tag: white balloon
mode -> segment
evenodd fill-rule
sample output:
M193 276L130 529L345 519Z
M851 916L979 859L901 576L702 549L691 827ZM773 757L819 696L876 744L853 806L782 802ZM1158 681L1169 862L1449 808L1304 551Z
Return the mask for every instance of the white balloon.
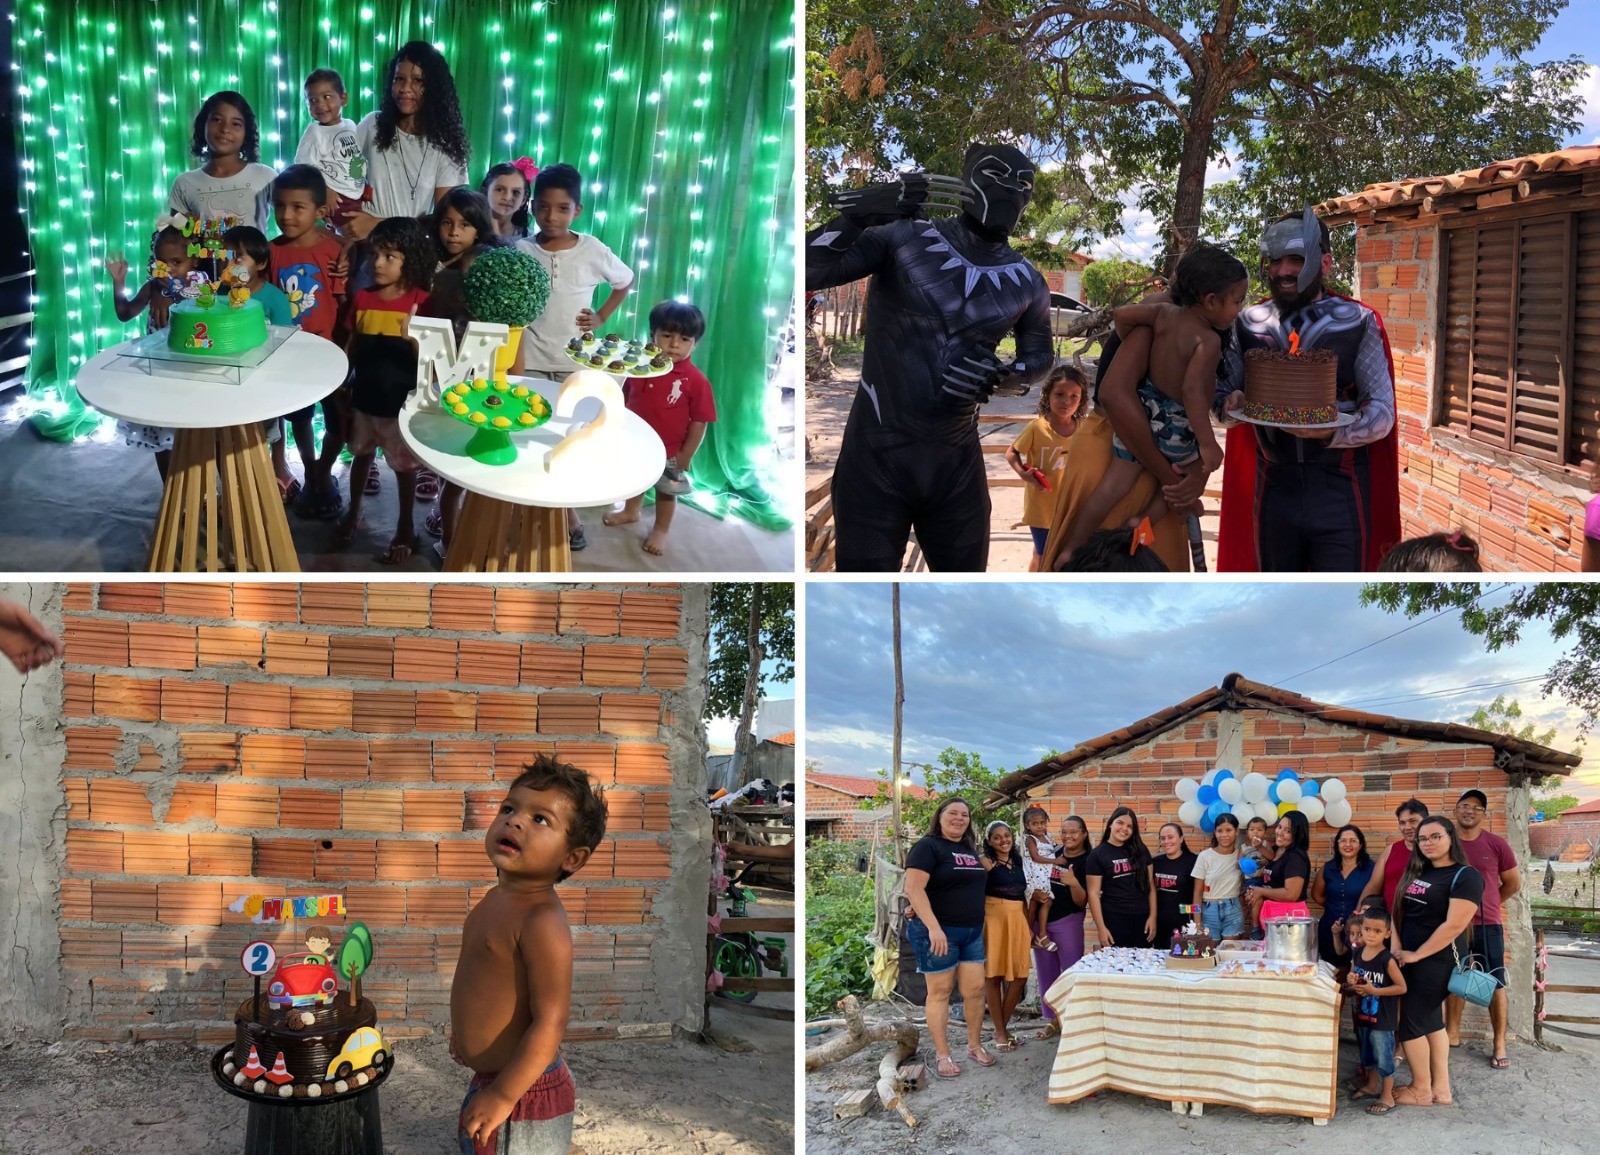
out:
M1232 805L1231 810L1242 826L1251 819L1256 816L1255 804L1242 799Z
M1277 805L1269 800L1264 800L1253 804L1254 811L1253 816L1261 818L1270 824L1276 823L1277 817Z
M1270 781L1262 774L1255 772L1251 772L1244 777L1242 784L1243 796L1246 801L1253 803L1261 803L1266 799Z
M1341 801L1346 798L1347 792L1344 782L1337 778L1329 778L1321 785L1321 797L1329 804Z
M1278 783L1278 791L1280 802L1300 803L1302 796L1302 790L1300 785L1297 781L1286 779Z
M1336 828L1349 824L1352 817L1352 807L1347 799L1342 798L1326 804L1324 814L1325 821Z
M1310 824L1315 824L1323 819L1325 815L1325 806L1321 799L1315 796L1301 798L1298 804L1298 808Z
M1213 769L1205 772L1200 779L1200 785L1212 785L1216 776L1217 771Z
M1242 800L1242 785L1237 779L1229 778L1223 780L1216 785L1220 798L1231 805Z
M1174 788L1176 795L1182 802L1188 802L1194 800L1200 787L1200 782L1193 779L1181 778L1176 781Z
M1186 800L1180 807L1178 813L1178 820L1186 826L1198 827L1201 818L1205 812L1205 808L1196 800Z

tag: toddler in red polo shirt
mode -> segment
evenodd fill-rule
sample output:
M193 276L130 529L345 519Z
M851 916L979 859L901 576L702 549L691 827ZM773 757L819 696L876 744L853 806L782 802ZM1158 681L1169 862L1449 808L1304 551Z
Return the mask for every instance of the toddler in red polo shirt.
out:
M655 430L664 443L668 459L664 473L655 485L656 510L654 526L642 545L646 552L657 556L665 553L665 541L675 510L677 496L687 493L692 487L685 474L710 422L717 418L710 382L689 359L706 328L705 316L696 306L676 301L664 301L653 308L649 316L651 340L674 363L670 373L650 378L628 378L623 387L626 405ZM602 519L608 527L640 521L643 493L627 501L623 510Z

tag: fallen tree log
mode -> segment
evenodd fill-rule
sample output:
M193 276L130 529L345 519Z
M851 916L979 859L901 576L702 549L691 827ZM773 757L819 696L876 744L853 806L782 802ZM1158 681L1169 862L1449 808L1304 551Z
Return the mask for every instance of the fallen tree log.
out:
M848 996L837 1005L843 1018L826 1020L817 1025L833 1028L845 1027L846 1034L806 1051L805 1070L813 1071L854 1054L872 1042L887 1041L895 1044L881 1061L876 1089L885 1109L896 1110L910 1127L916 1126L915 1116L907 1109L898 1091L897 1076L899 1066L917 1052L919 1030L911 1023L867 1022L854 995Z

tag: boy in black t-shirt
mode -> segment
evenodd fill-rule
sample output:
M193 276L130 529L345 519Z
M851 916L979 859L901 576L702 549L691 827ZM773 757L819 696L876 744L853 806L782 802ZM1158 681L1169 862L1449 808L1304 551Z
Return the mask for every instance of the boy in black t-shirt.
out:
M1346 980L1348 992L1360 999L1355 1008L1356 1029L1360 1047L1361 1063L1366 1072L1366 1084L1351 1096L1353 1100L1374 1097L1377 1101L1368 1108L1369 1115L1385 1115L1396 1105L1393 1096L1393 1080L1395 1069L1395 1038L1399 1009L1398 996L1405 994L1406 986L1399 964L1393 959L1387 945L1391 920L1385 911L1369 909L1361 913L1362 947L1351 954L1351 968Z

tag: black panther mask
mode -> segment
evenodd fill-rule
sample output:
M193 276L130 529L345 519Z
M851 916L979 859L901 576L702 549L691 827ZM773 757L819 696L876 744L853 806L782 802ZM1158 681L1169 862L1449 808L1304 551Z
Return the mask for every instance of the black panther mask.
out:
M972 193L972 199L965 207L965 214L979 225L982 233L993 239L1003 239L1012 233L1032 196L1034 175L1034 162L1011 145L974 143L966 152L962 178Z

